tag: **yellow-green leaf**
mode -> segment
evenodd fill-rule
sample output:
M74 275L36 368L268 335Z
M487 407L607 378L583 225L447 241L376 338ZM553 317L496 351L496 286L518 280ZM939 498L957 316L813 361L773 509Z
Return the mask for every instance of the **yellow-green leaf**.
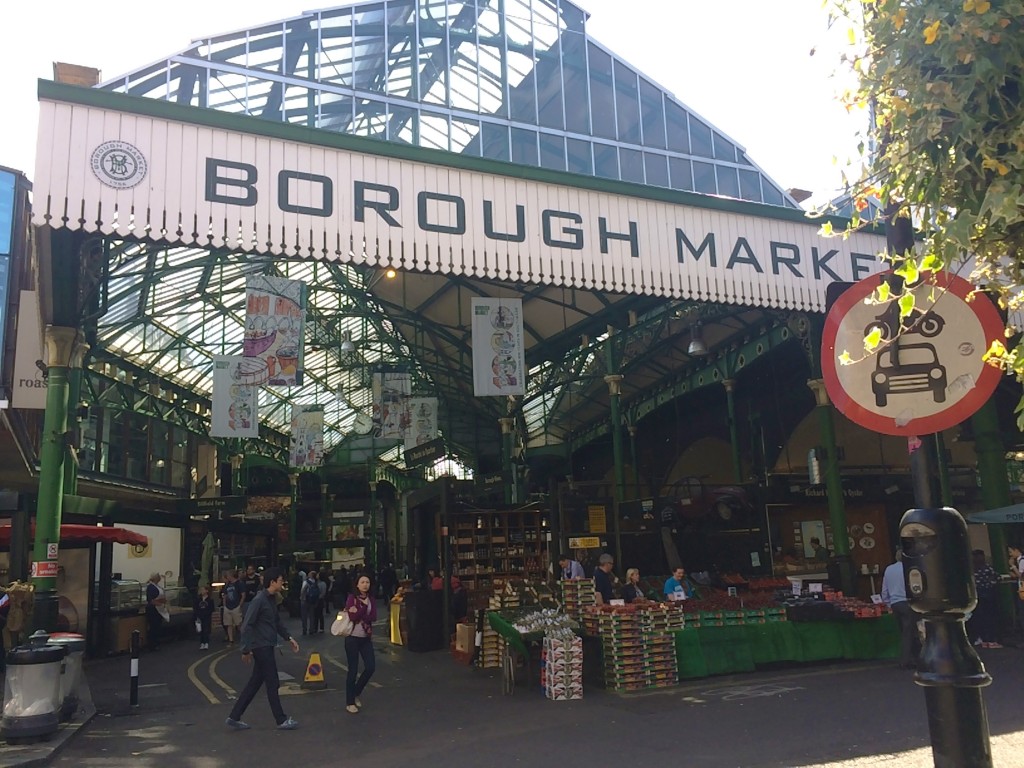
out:
M923 258L919 269L923 272L936 272L941 271L944 267L943 261L933 254L929 254Z
M915 297L913 293L908 291L898 298L898 303L900 310L900 317L901 319L909 316L914 309L915 303Z
M844 351L839 355L838 360L841 365L852 365L853 361L848 351Z
M941 24L941 20L936 20L935 22L925 28L924 32L924 36L926 44L930 45L934 43L938 37Z
M891 287L887 281L881 283L876 290L876 299L878 303L884 303L890 300L891 296Z
M873 326L865 338L864 343L865 350L869 352L873 352L881 342L882 338L882 329L878 326Z

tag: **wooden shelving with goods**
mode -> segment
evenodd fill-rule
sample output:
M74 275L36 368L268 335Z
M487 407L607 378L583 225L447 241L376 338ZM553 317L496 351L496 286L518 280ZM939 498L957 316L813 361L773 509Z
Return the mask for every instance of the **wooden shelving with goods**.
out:
M508 511L494 510L459 513L453 516L453 559L456 572L466 589L472 591L490 590L503 585L510 579L538 580L546 578L546 530L539 510L525 509Z

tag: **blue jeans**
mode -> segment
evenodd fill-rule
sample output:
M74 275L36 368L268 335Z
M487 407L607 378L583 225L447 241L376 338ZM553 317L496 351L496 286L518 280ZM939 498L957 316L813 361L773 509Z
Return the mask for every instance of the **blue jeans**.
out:
M375 658L371 638L347 636L345 640L345 648L347 660L348 671L346 683L346 705L354 705L356 697L360 695L368 683L375 670ZM357 681L358 665L361 656L363 663L363 670Z
M315 604L302 600L300 607L302 631L303 634L312 633L316 631L316 619L314 615Z

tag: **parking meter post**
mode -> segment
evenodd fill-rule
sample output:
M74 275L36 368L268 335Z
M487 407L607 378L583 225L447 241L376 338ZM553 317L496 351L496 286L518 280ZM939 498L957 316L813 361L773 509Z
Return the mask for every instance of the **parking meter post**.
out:
M966 522L956 510L947 507L913 509L904 514L900 524L900 537L907 599L912 609L924 618L926 634L914 682L924 687L934 765L938 768L993 768L987 718L981 688L991 683L991 678L967 637L965 626L966 614L975 608L977 601Z
M133 630L131 634L130 647L130 692L129 703L132 708L137 708L139 705L138 695L139 685L139 657L141 642L141 635L139 630Z

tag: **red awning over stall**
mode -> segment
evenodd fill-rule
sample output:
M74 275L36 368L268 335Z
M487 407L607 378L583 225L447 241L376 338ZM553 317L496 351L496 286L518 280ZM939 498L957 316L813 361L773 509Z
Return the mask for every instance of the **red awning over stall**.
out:
M65 543L76 542L109 542L144 546L149 542L146 536L124 528L69 524L63 524L60 528L60 540ZM0 546L9 546L11 538L11 525L0 526ZM32 532L34 537L35 525L32 525Z

